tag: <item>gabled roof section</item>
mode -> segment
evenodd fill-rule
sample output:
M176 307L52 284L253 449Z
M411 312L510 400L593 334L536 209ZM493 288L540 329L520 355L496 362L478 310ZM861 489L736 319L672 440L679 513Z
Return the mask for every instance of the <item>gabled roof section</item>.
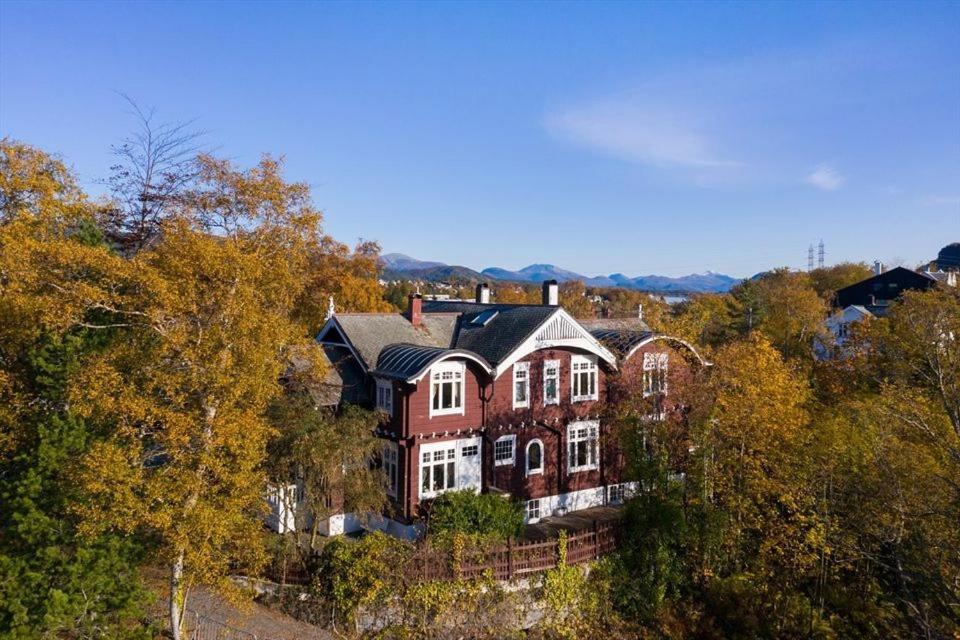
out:
M464 359L472 361L481 366L487 373L491 373L491 367L483 358L472 352L461 349L449 349L409 344L393 344L385 347L381 352L377 361L376 370L371 373L376 376L404 380L408 382L414 382L420 379L435 363L450 359Z
M345 313L332 316L318 334L318 340L323 344L347 344L366 372L374 369L381 352L387 345L399 343L442 348L450 348L457 319L456 314L432 314L423 316L421 326L415 328L402 313Z

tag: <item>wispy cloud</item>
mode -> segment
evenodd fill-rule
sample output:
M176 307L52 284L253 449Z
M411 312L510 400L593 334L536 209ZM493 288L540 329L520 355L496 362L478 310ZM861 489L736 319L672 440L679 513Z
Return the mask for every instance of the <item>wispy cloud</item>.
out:
M841 188L846 182L846 178L836 169L826 164L821 164L810 174L805 179L806 183L816 188L827 191L835 191Z
M725 158L718 153L708 133L698 128L693 117L647 108L631 97L625 97L572 106L548 114L543 124L552 135L590 149L637 163L669 168L727 168L741 166L742 163Z

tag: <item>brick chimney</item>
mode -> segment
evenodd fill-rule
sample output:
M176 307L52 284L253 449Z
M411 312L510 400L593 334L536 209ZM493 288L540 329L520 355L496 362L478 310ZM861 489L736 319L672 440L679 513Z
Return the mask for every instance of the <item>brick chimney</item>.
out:
M542 287L542 304L550 306L558 306L559 302L559 290L557 280L548 280L543 282Z
M414 327L419 327L422 323L422 296L418 293L408 295L408 301L407 318Z
M481 283L476 286L476 295L475 299L476 303L483 304L490 304L490 289L487 283Z

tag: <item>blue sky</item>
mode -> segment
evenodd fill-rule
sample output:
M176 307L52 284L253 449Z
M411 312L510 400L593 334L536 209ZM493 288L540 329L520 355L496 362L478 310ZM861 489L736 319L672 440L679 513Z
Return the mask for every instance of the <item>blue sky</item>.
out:
M134 126L117 91L125 92L169 121L196 118L210 148L245 165L264 152L285 155L289 178L309 182L330 232L343 241L374 238L388 251L470 266L518 268L533 262L550 262L589 275L613 273L679 275L711 269L740 277L777 265L805 267L807 246L824 238L828 261L900 258L910 264L932 258L943 243L960 240L960 3L546 3L426 4L20 3L0 2L0 132L66 156L93 192L111 164L109 148Z

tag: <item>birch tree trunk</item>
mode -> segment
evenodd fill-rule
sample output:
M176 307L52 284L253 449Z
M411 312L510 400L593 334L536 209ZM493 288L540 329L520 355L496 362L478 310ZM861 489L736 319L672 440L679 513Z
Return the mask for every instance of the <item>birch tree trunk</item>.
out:
M184 640L185 636L183 626L186 597L186 586L183 580L184 560L185 552L181 548L177 553L171 569L170 592L170 624L173 640Z

